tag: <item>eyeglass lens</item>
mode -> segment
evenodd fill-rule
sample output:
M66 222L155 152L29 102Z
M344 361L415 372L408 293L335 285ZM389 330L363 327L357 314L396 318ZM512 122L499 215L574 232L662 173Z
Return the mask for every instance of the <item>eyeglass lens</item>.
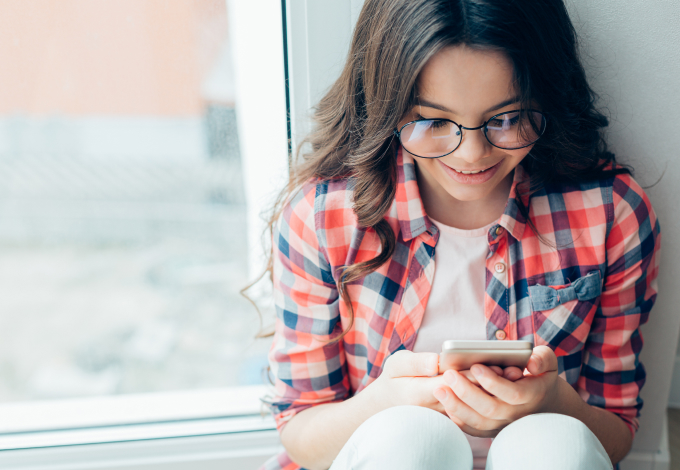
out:
M451 121L441 120L423 120L410 123L403 128L400 133L400 140L405 149L410 153L425 158L437 158L453 152L459 145L462 139L461 129ZM491 144L504 149L516 149L525 147L537 141L545 129L545 119L542 113L531 111L522 117L518 111L501 114L492 118L482 130Z

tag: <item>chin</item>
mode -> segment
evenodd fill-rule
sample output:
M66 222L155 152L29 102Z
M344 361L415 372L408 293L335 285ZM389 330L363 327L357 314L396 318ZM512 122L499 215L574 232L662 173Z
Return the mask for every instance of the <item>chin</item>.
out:
M450 196L459 201L470 202L483 199L489 195L493 187L473 189L471 188L445 188Z

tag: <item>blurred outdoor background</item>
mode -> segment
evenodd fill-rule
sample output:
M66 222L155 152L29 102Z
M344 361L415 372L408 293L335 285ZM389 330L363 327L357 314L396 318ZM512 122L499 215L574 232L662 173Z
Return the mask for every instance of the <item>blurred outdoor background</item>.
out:
M254 340L260 322L255 310L238 292L247 282L246 215L234 104L234 90L225 0L0 0L0 289L0 401L23 400L259 384L271 340ZM269 121L270 126L287 124Z

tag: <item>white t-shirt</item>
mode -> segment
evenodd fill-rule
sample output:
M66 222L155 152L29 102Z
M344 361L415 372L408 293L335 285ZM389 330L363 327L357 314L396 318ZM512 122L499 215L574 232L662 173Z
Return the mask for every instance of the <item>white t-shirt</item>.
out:
M431 219L441 233L435 251L435 272L432 287L421 325L417 333L413 352L441 352L442 343L446 340L454 339L465 340L486 340L486 319L484 313L484 301L486 278L486 260L489 253L487 238L488 231L495 222L481 228L472 230L463 230L451 227ZM474 469L484 469L489 448L492 442L492 438L478 438L466 435L473 451Z

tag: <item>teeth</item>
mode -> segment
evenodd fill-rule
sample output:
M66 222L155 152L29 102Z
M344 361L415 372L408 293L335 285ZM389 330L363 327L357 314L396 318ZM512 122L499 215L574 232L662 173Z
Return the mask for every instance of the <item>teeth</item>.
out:
M469 171L461 171L453 169L456 171L456 172L468 175L469 174L476 174L481 172L485 170Z

